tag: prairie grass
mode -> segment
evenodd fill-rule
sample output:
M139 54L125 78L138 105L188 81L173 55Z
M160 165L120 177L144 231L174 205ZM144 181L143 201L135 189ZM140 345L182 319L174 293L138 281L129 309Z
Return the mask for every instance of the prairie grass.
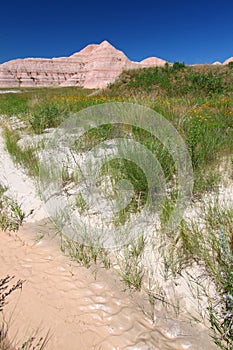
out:
M79 88L77 87L49 87L33 88L23 88L13 89L20 91L17 93L0 94L0 115L7 119L9 117L15 115L19 118L25 121L30 125L30 119L37 133L43 132L42 126L45 128L50 126L51 118L55 117L61 121L61 117L57 114L62 113L63 109L57 107L56 99L62 98L63 99L69 98L69 96L77 96L81 98L91 93L93 90ZM36 123L34 119L37 116L42 119ZM59 126L58 122L55 126ZM48 119L46 121L46 114ZM65 109L67 106L68 105L64 106Z
M91 245L84 244L70 240L69 238L63 237L62 242L61 248L63 252L68 254L69 258L70 257L75 261L85 267L88 268L93 264L98 264L103 267L107 269L109 269L111 265L109 255L107 250L101 247Z
M194 172L194 191L200 193L204 191L214 189L222 178L218 168L222 155L231 155L233 150L233 102L231 78L233 74L233 70L228 67L199 66L195 67L187 67L182 64L174 64L174 66L167 66L163 68L148 68L123 72L119 79L101 94L93 96L86 96L90 91L79 88L47 88L31 89L18 94L8 94L0 96L0 110L8 115L14 112L22 116L31 127L32 132L41 133L47 128L58 127L63 120L68 117L70 113L77 112L85 108L96 104L114 101L130 101L144 104L160 113L174 125L186 141L192 160ZM157 156L163 165L163 169L169 177L174 169L174 165L166 151L161 149L155 141L151 142L152 138L143 131L133 129L134 138L148 147L152 144ZM100 141L113 137L117 133L110 125L108 129L104 127L103 129L90 131L85 140L79 140L82 147L91 148ZM168 79L172 89L154 84L159 79ZM180 92L186 89L182 84L189 84L189 93ZM9 107L9 111L4 107L6 100ZM126 74L128 83L124 83ZM131 85L137 84L135 90ZM140 82L140 89L136 82ZM218 87L221 80L221 89ZM182 90L177 84L182 85Z
M178 64L170 65L168 64L163 67L157 67L137 69L124 71L114 83L109 85L109 93L113 95L118 93L120 89L124 95L136 95L142 92L146 95L151 96L153 94L164 97L181 97L186 96L190 97L202 95L207 96L215 94L221 94L225 92L232 92L233 86L232 81L233 71L227 66L220 66L220 67L208 65L188 66Z
M173 65L166 65L165 67L145 68L141 69L124 71L115 82L108 87L105 91L106 95L113 97L118 95L120 91L123 95L148 106L168 119L176 128L183 137L187 145L192 159L192 163L194 171L194 191L199 193L216 188L221 178L219 170L219 163L223 155L231 155L233 151L233 71L229 66L220 67L204 65L202 66L187 66L178 63ZM163 159L163 165L166 167Z
M70 113L76 113L88 107L107 102L116 101L122 101L125 99L120 97L115 97L111 99L105 96L83 96L75 95L73 96L61 96L50 98L44 99L43 102L35 105L32 111L32 115L29 121L35 133L39 134L43 132L46 128L50 128L57 127L67 118L72 114Z
M7 196L5 193L8 189L0 184L0 229L4 231L6 230L11 231L16 231L22 223L25 215L21 209L21 208L17 202Z
M141 261L142 256L144 252L145 242L143 235L138 238L136 242L132 242L127 246L125 248L122 253L122 258L118 258L118 263L120 267L120 272L119 272L121 280L130 288L133 288L137 290L141 290L144 271Z
M7 127L5 127L3 131L3 135L5 142L7 150L12 157L15 163L20 165L27 169L29 175L33 177L38 177L39 175L39 165L38 160L36 156L36 148L32 146L33 147L27 147L26 149L22 150L20 146L19 147L18 142L20 139L20 135L18 131L17 130L13 130Z
M170 272L174 275L181 274L186 267L196 263L204 268L206 272L213 281L219 294L217 301L209 299L209 315L211 326L214 332L214 341L220 348L230 350L233 345L233 278L233 208L226 209L217 202L203 205L199 219L195 218L188 222L182 221L179 231L174 233L170 248L167 252L165 265L169 267Z
M91 93L93 90L79 88L77 87L38 87L36 88L30 87L26 88L14 88L14 90L18 90L18 93L14 93L0 94L0 114L14 114L27 113L30 109L35 103L39 103L47 99L57 98L60 96L66 97L71 96L85 96Z
M0 114L3 115L11 116L12 115L27 114L29 110L28 105L28 99L20 94L0 94Z

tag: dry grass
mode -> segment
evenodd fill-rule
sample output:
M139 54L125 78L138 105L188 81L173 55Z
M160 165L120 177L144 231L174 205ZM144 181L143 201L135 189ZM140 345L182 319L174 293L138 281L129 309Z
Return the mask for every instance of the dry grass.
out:
M14 345L14 342L10 340L8 336L9 327L4 321L0 326L0 350L40 350L44 349L48 341L48 334L44 337L38 337L36 333L24 342L19 347ZM12 286L12 282L15 277L13 276L7 276L4 278L0 279L0 316L3 311L4 307L7 303L7 299L13 292L22 288L24 281L19 280L14 284Z

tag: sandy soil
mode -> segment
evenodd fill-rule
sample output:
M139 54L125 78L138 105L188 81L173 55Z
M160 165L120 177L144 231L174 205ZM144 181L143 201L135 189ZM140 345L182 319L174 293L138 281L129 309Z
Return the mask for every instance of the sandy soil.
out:
M12 294L4 311L5 320L9 325L9 336L18 344L26 339L38 330L38 335L45 335L49 330L49 340L46 349L56 350L117 349L163 350L172 349L188 349L193 350L216 349L212 345L205 329L199 326L192 328L185 322L166 319L166 314L158 314L154 324L145 315L140 307L143 303L143 296L125 289L114 272L101 269L87 269L79 266L73 262L60 251L58 238L49 224L41 223L25 225L17 234L0 233L0 276L15 275L17 279L25 280L22 291L17 291Z
M43 203L38 196L35 184L32 179L27 176L24 170L19 167L16 167L7 151L6 152L4 141L0 131L0 184L6 186L8 190L7 189L6 195L15 200L20 206L23 212L25 213L27 222L34 222L42 219L48 217L48 215L44 207Z

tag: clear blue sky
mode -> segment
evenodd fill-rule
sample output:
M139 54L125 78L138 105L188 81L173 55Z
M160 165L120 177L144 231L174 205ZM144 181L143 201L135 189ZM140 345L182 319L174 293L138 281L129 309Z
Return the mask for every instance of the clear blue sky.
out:
M46 57L67 56L78 51L90 43L98 43L106 39L119 49L121 49L132 60L138 61L150 56L156 56L172 62L177 61L183 61L188 64L195 63L211 63L216 60L223 61L233 55L233 0L210 1L158 0L125 1L103 0L93 2L89 0L38 0L2 0L0 8L0 63L14 58L31 57Z

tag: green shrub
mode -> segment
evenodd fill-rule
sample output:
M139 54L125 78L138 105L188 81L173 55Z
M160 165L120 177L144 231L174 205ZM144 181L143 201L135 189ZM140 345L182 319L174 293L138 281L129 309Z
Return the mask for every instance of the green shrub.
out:
M68 113L68 111L66 110L62 110L59 108L59 104L55 102L46 102L37 106L34 111L32 117L30 118L30 122L34 131L39 134L43 132L46 128L54 128L59 126L63 120L67 117Z
M0 183L0 229L4 231L6 230L11 231L15 231L19 229L19 227L22 223L25 216L25 215L18 204L18 203L11 199L7 196L5 194L7 188L3 186ZM0 308L1 310L1 306L0 304Z
M202 73L203 74L193 74L189 77L189 81L191 82L193 88L202 92L203 92L208 95L209 94L215 93L219 94L223 93L224 86L223 85L222 81L222 77L214 74L211 71L206 74Z
M184 62L174 62L172 68L173 71L180 70L184 69L186 67Z

